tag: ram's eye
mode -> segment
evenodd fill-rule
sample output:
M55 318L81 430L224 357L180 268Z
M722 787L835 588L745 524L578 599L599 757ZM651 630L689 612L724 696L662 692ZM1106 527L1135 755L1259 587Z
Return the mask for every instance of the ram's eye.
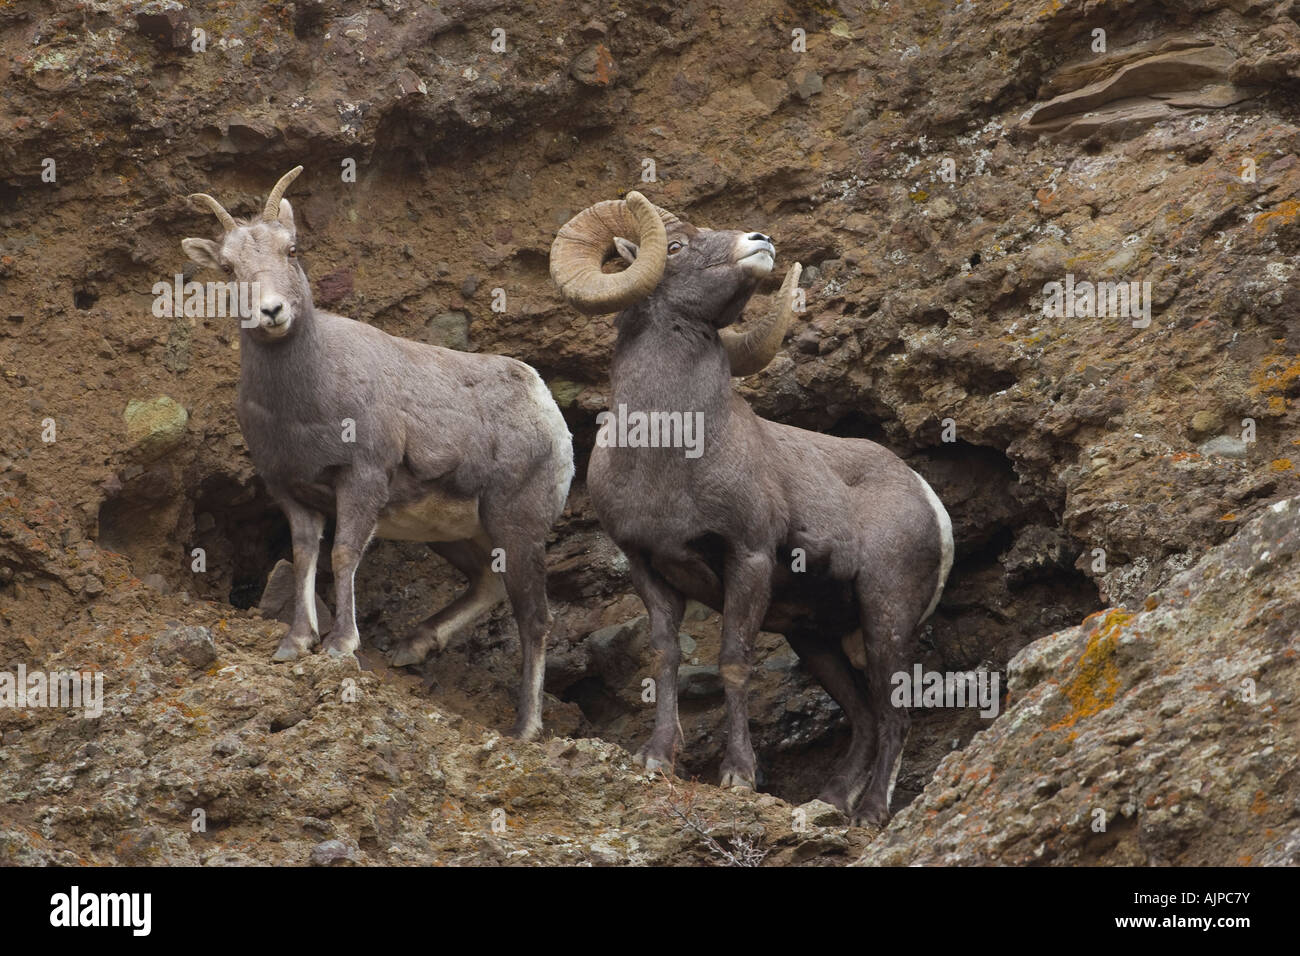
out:
M229 275L233 275L234 271L234 268L232 264L228 262L222 262L221 267L224 272Z
M675 254L685 246L681 241L673 240L668 244L667 251L669 255Z
M296 244L291 244L288 248L288 256L292 257L296 257L297 251Z

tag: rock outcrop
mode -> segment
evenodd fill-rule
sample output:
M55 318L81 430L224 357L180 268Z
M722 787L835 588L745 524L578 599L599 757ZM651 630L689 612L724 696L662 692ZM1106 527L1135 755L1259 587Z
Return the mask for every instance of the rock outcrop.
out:
M650 667L625 562L598 528L580 479L607 391L612 324L568 310L551 287L545 257L556 228L575 210L632 189L702 225L758 228L775 237L779 264L802 261L808 310L773 365L737 387L764 417L888 443L931 482L953 515L958 562L923 642L925 669L1013 671L1012 711L990 726L972 711L918 710L895 797L906 810L866 859L1283 861L1295 787L1275 752L1250 763L1266 727L1282 742L1296 706L1256 663L1267 623L1202 665L1222 616L1198 588L1180 605L1176 581L1279 516L1268 509L1299 494L1300 1L1126 0L1108 4L923 2L585 3L448 2L11 0L0 12L0 546L0 669L101 666L111 700L102 722L0 709L0 827L8 859L110 862L149 858L354 863L476 858L482 813L504 807L532 860L679 861L681 815L646 815L659 786L618 767L651 725L640 685ZM359 615L368 657L358 704L341 704L342 676L310 661L299 675L265 663L283 625L255 614L270 573L290 552L285 522L252 472L232 410L239 358L235 320L169 310L153 290L196 278L178 242L212 227L183 197L206 190L247 215L282 172L303 161L294 207L312 239L302 254L320 302L399 336L523 358L543 373L574 432L580 473L549 554L557 630L547 679L549 744L481 748L512 711L518 652L509 615L498 614L413 676L389 671L376 653L460 587L456 574L419 545L379 542L361 567ZM698 788L711 813L763 823L769 862L852 860L871 835L861 831L784 832L847 739L838 711L776 635L760 636L752 712L767 805ZM714 780L720 751L716 618L694 609L685 624L684 775ZM1199 802L1172 790L1179 716L1148 692L1148 663L1198 673L1223 658L1219 690L1168 690L1190 707L1207 707L1237 674L1255 680L1262 705L1226 704L1187 746L1204 771ZM1115 702L1065 729L1071 674L1094 641L1115 647ZM1265 607L1288 587L1281 567L1214 579L1222 608ZM1137 288L1130 312L1111 312L1105 293L1063 313L1045 309L1051 286ZM963 803L1009 814L984 844L935 802L955 787ZM1188 658L1129 659L1166 614L1178 616ZM583 824L545 823L576 761ZM1040 739L1026 740L1009 719L1032 701L1044 707ZM511 791L511 760L550 781L529 798ZM951 776L983 771L995 754L1010 770L977 789ZM1054 780L1037 786L1020 746L1051 764ZM216 824L196 840L186 814L213 805ZM1151 764L1131 742L1118 715L1150 735ZM429 791L471 815L460 831L452 827ZM1106 747L1122 782L1087 776ZM432 851L384 819L420 820ZM635 853L606 834L622 828L648 834ZM459 753L439 784L426 758ZM1030 663L1044 634L1060 661ZM1107 834L1077 828L1100 808ZM185 628L184 648L149 650ZM1255 819L1260 834L1228 846Z

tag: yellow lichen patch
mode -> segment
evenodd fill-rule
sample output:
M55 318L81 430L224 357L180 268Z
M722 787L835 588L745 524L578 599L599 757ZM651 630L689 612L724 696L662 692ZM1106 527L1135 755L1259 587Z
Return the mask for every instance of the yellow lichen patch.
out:
M1300 216L1300 200L1290 199L1279 204L1276 208L1261 214L1255 218L1253 223L1257 232L1263 232L1273 228L1293 222Z
M1290 459L1283 458L1272 461L1270 465L1271 470L1275 472L1283 472L1291 470L1292 466L1292 463Z
M1300 377L1300 357L1289 360L1285 357L1275 355L1265 360L1263 364L1250 374L1254 385L1251 391L1257 394L1274 391L1284 390Z
M1064 686L1063 691L1071 705L1070 714L1049 728L1054 730L1072 727L1081 719L1092 716L1113 705L1119 689L1119 675L1116 661L1119 633L1125 625L1133 619L1134 615L1117 609L1109 609L1096 625L1078 662L1075 676Z
M1221 516L1220 521L1234 521L1237 519L1237 515L1233 512L1229 512Z
M908 194L910 200L914 203L920 204L926 202L929 197L929 193L924 190L916 190Z

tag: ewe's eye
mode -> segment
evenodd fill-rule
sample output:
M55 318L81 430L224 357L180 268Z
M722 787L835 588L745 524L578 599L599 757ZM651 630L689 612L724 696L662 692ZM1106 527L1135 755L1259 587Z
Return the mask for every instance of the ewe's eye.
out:
M228 275L233 275L234 269L232 265L228 262L222 262L221 267L224 273Z
M673 240L668 243L667 251L669 255L675 254L683 248L684 244L678 240Z
M296 257L297 251L296 244L291 244L288 248L288 257Z

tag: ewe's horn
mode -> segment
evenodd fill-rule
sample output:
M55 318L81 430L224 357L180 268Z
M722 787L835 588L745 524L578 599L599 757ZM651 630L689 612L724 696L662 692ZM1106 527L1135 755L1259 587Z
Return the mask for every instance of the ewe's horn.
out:
M776 306L766 317L744 332L721 329L720 334L730 362L732 376L739 377L754 374L767 366L779 351L785 334L794 317L793 299L802 271L801 264L795 263L788 272L778 293Z
M215 198L207 194L189 194L188 199L192 201L198 201L205 205L215 214L222 224L225 231L229 232L235 228L236 224L233 218Z
M674 215L653 205L640 192L628 192L626 199L600 202L577 214L559 230L550 252L550 274L566 300L582 312L596 314L618 312L650 294L661 280L667 257L666 226L678 221ZM639 244L635 261L622 273L603 274L601 266L617 235Z
M269 195L261 219L266 222L274 221L278 216L280 202L286 189L303 170L303 166L299 165L295 167L282 176Z

